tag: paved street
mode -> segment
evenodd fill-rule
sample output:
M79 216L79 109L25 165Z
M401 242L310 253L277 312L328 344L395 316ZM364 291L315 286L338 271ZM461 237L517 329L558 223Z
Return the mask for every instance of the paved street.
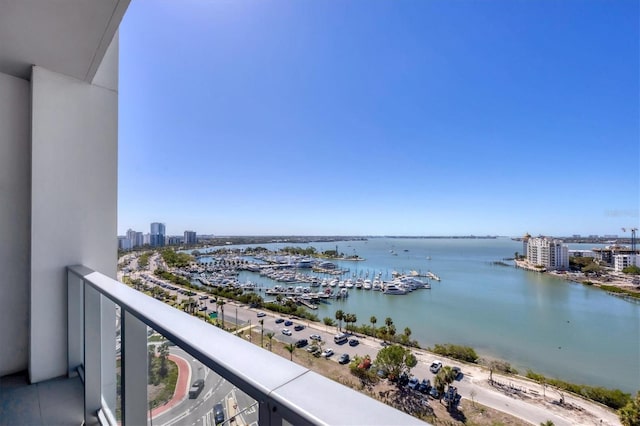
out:
M190 369L189 387L196 379L204 379L205 387L197 398L191 399L187 396L178 404L169 410L153 418L153 425L181 425L212 426L216 424L214 420L214 406L218 403L222 404L224 411L224 425L228 425L231 416L237 414L233 422L237 425L255 425L259 421L255 401L236 389L233 385L216 374L179 348L172 346L170 352L174 355L181 357L188 362Z

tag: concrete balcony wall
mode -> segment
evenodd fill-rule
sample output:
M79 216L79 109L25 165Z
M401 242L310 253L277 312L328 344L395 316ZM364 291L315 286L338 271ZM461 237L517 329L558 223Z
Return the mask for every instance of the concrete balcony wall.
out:
M31 78L32 109L31 204L31 298L29 375L32 383L67 374L67 327L66 264L85 264L115 278L117 259L117 242L114 237L117 233L117 106L117 36L96 75L102 85L92 84L35 66ZM105 300L102 307L103 326L115 330L115 308L112 303ZM114 366L105 365L104 376L114 381Z
M0 376L26 369L28 364L29 308L29 277L31 193L30 152L30 87L28 81L0 73L0 314L0 342Z

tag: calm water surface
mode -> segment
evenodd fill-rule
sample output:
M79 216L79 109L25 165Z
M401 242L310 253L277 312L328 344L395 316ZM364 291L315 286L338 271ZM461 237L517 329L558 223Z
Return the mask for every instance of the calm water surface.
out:
M408 239L372 238L367 241L337 242L338 250L348 255L357 254L367 260L359 262L336 262L342 267L350 269L350 274L381 273L385 279L392 271L407 272L414 270L425 272L429 270L441 277L441 282L432 281L432 290L419 290L406 295L392 296L378 292L352 289L348 299L320 305L316 313L319 318L332 317L337 309L357 315L359 324L368 323L371 316L377 316L377 326L383 325L385 317L392 317L399 334L408 326L414 338L424 346L449 342L472 346L482 355L505 359L523 373L529 368L537 372L575 382L617 388L633 393L640 388L640 306L609 295L600 290L537 273L491 264L522 251L522 244L507 238L493 239ZM249 280L270 287L276 283L257 274L242 272L240 281ZM337 243L312 243L319 251L335 249ZM264 245L272 249L286 246L281 243ZM591 248L577 245L571 248Z

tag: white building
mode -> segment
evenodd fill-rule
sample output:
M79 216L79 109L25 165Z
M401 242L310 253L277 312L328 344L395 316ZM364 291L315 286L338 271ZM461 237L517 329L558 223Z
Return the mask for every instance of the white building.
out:
M618 254L613 256L613 260L614 270L617 272L622 272L623 269L630 266L638 266L640 263L640 255L634 254Z
M569 257L584 257L595 258L596 256L595 252L592 250L569 250Z
M527 243L527 259L530 264L543 266L548 270L566 270L569 266L569 260L568 247L560 240L554 239L547 237L535 237L529 239Z

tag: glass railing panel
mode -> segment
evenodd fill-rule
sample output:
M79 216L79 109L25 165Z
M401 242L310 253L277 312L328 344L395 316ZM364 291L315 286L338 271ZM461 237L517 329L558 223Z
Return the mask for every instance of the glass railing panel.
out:
M150 410L150 425L172 425L193 424L205 426L222 425L258 425L258 402L240 390L231 382L213 371L181 348L158 333L151 332L148 339L149 355L149 384L148 402Z

